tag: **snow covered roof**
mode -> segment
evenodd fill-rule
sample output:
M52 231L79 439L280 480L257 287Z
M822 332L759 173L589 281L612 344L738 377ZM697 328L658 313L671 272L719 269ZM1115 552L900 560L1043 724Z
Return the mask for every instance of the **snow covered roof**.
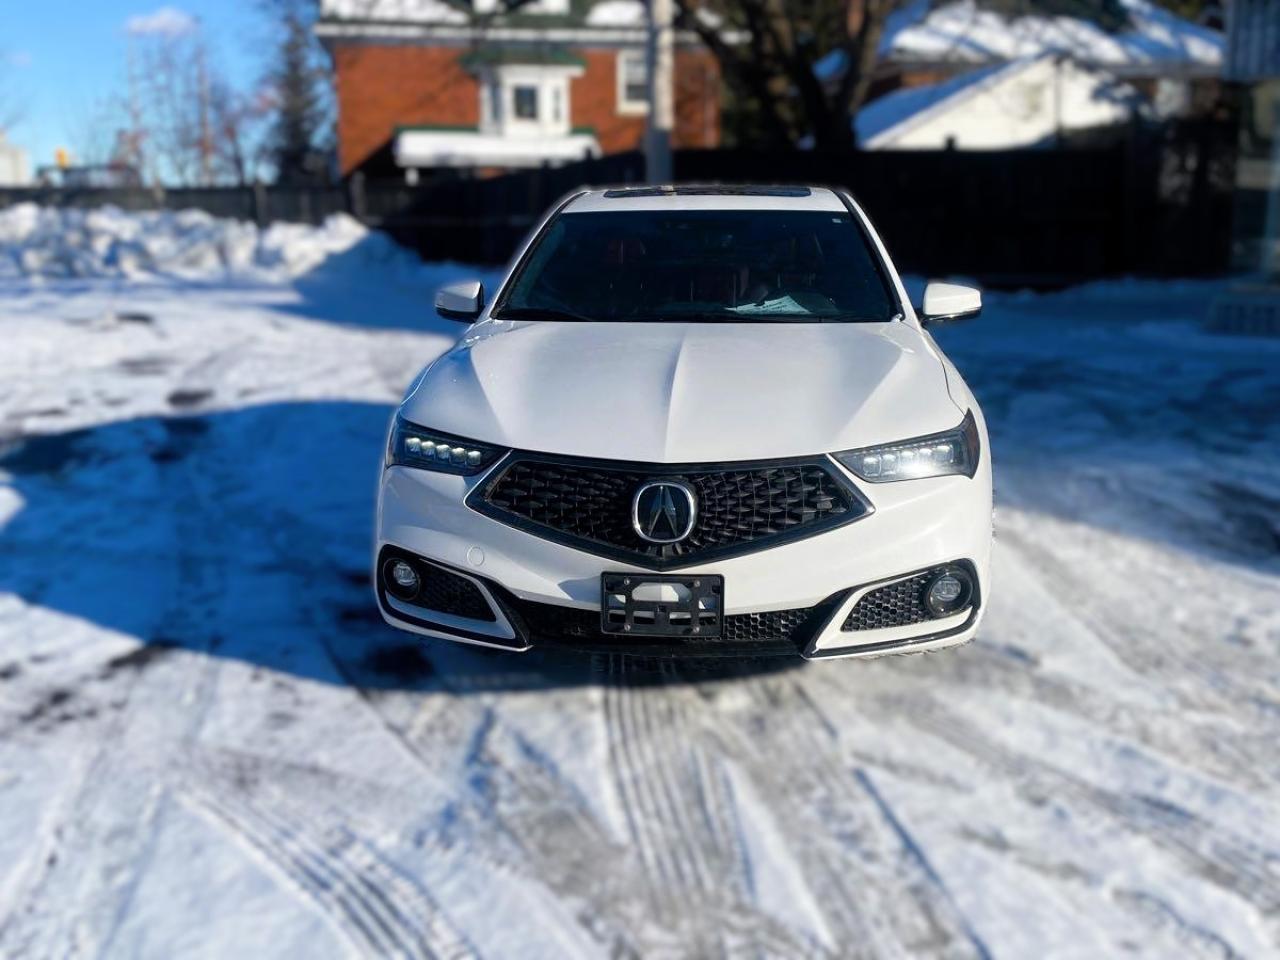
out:
M642 0L537 0L522 5L512 12L499 12L501 4L495 0L320 0L320 17L314 31L323 40L383 40L437 42L546 42L572 44L608 43L643 44L646 36L646 7ZM679 29L674 36L679 45L696 45L701 43L695 31ZM700 20L717 29L722 21L708 11L699 11ZM737 43L746 38L741 31L725 30L721 33L726 42Z
M955 62L980 63L1035 56L1048 52L1066 52L1081 62L1107 66L1121 73L1151 72L1151 67L1180 72L1217 73L1222 65L1225 37L1218 31L1199 26L1145 0L1118 0L1130 18L1130 27L1113 33L1087 20L1063 16L1028 15L1012 18L980 7L974 0L960 0L933 8L927 0L917 0L891 15L882 42L881 55L898 61Z
M474 0L470 3L445 0L321 0L321 16L324 20L459 25L468 23L474 18L500 16L503 22L520 22L534 24L541 21L560 26L568 24L602 27L639 27L645 24L645 4L639 0L605 0L576 4L563 0L535 0L521 5L517 10L504 14L499 12L502 5L494 0Z
M994 83L1003 75L1012 70L1021 69L1022 62L1011 64L998 64L963 73L942 83L899 89L867 103L857 114L854 122L859 144L874 148L878 139L887 139L890 132L918 119L929 112L955 105Z
M869 149L936 149L951 146L974 149L1012 149L1045 143L1059 131L1095 128L1122 122L1149 108L1137 90L1106 69L1053 53L973 69L940 83L897 90L868 103L858 113L854 121L859 143Z
M469 22L469 15L463 10L445 0L321 0L320 7L321 17L325 19L390 21L399 22L463 24Z
M1226 40L1221 32L1194 24L1145 0L1118 0L1130 19L1129 27L1113 33L1088 20L1063 16L1031 15L1012 17L982 7L974 0L959 0L934 7L929 0L914 0L889 16L880 46L880 58L901 63L966 64L998 63L1052 53L1067 53L1079 62L1105 67L1119 75L1218 75L1222 68ZM825 79L840 75L844 65L844 53L836 50L817 64L817 73Z

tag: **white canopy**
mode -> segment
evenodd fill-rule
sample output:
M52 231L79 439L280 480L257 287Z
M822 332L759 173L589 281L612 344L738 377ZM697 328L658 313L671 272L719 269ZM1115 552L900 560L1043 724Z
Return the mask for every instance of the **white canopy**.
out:
M395 162L403 168L470 167L536 167L547 163L556 165L601 155L601 149L595 137L588 133L573 133L556 137L507 137L475 131L429 130L404 130L396 136L393 147Z

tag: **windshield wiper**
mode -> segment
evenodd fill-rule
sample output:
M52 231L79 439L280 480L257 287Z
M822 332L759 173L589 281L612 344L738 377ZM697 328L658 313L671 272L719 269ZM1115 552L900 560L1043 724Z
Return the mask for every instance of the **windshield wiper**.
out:
M499 320L536 320L586 322L594 322L594 318L557 308L543 307L505 307L499 312L492 315L492 319Z

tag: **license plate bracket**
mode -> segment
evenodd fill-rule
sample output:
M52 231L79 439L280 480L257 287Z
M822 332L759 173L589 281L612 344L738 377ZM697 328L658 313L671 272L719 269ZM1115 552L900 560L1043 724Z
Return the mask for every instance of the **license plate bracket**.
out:
M653 636L698 639L720 637L723 623L724 579L718 575L668 575L605 572L601 577L601 629L603 633L633 636Z

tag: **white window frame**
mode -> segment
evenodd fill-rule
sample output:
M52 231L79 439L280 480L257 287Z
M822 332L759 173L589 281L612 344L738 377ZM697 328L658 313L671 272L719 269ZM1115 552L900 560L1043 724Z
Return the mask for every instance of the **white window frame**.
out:
M525 138L569 136L572 131L571 81L585 73L580 65L512 64L493 65L479 73L481 118L480 132L504 137ZM515 110L515 89L528 86L537 90L537 116L533 118L518 117Z
M648 96L642 101L627 99L627 63L639 63L647 78L648 73L646 55L644 49L623 49L618 51L616 58L616 112L620 115L646 115L649 111L649 101Z

